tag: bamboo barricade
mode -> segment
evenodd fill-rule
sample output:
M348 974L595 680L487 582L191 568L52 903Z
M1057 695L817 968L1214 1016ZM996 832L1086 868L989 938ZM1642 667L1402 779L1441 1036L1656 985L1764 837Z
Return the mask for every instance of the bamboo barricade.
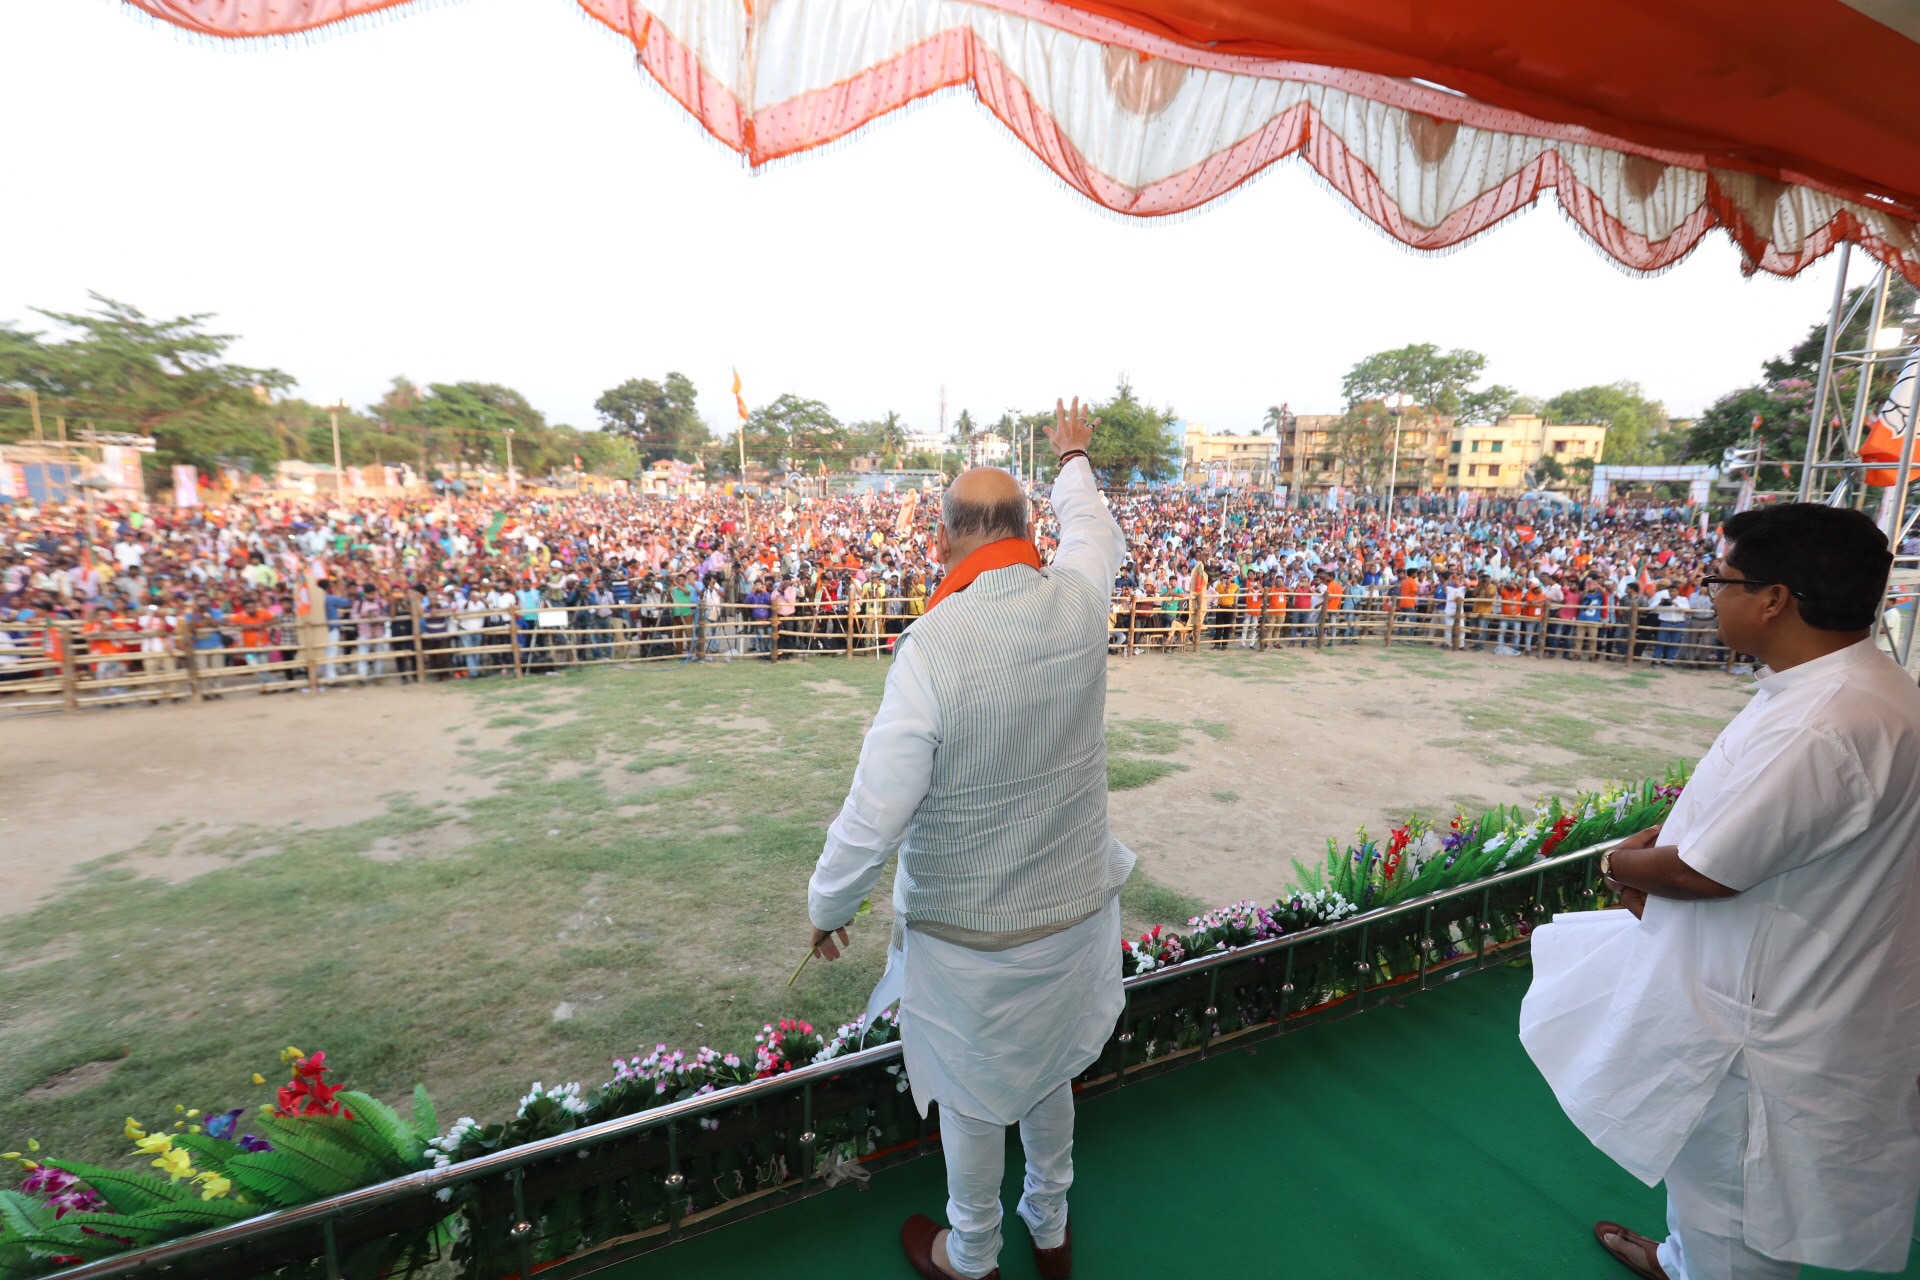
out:
M343 619L332 627L291 618L184 623L171 632L99 631L68 621L13 632L0 625L0 713L218 699L230 694L329 690L359 686L535 676L606 666L627 668L670 663L875 658L887 657L925 599L858 595L842 600L798 600L793 606L663 601L458 612L410 600L399 614ZM1495 651L1521 658L1730 671L1747 660L1721 646L1709 616L1689 614L1685 624L1666 624L1636 603L1607 606L1597 622L1549 605L1543 617L1505 613L1498 599L1479 612L1471 599L1453 616L1426 599L1408 609L1395 593L1343 593L1337 605L1324 596L1289 588L1197 600L1190 595L1121 591L1111 601L1109 654L1296 651L1371 647Z

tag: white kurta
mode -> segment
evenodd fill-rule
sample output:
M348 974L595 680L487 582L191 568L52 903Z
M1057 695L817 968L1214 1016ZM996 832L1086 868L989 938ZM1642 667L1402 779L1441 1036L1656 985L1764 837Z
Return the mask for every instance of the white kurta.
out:
M1123 1002L1118 890L1133 865L1133 855L1115 840L1111 884L1116 896L1093 915L1062 931L1001 951L974 950L914 929L896 928L886 973L869 1006L874 1011L900 998L900 1025L909 1083L922 1116L931 1100L977 1119L1014 1124L1052 1089L1090 1065L1113 1030ZM928 793L942 730L933 681L911 642L899 647L845 803L830 832L809 885L809 915L816 928L828 929L849 922L902 841L917 807ZM1125 548L1084 459L1064 467L1051 492L1061 525L1061 543L1051 563L1083 574L1110 592ZM893 908L898 921L907 914L897 879Z
M1751 1076L1749 1137L1743 1170L1745 1242L1770 1257L1847 1270L1895 1271L1904 1267L1920 1188L1920 726L1920 688L1868 640L1760 680L1751 704L1723 731L1695 772L1660 836L1688 866L1739 893L1730 898L1688 902L1652 897L1638 923L1624 912L1560 918L1533 935L1535 978L1522 1011L1521 1038L1572 1121L1602 1150L1650 1186L1662 1179L1736 1059Z

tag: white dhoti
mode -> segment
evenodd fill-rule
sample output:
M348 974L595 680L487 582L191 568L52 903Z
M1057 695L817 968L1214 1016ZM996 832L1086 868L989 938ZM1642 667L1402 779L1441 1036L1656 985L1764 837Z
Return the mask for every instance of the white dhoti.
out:
M1026 1158L1025 1190L1017 1209L1038 1248L1057 1248L1065 1239L1074 1114L1070 1081L1097 1060L1122 1011L1120 908L1117 893L1104 908L1067 929L999 952L978 950L907 928L870 1003L871 1014L899 999L904 1062L915 1104L922 1115L937 1101L949 1182L949 1258L964 1275L986 1275L998 1263L1002 1215L999 1194L1005 1159L1004 1127L1019 1124Z

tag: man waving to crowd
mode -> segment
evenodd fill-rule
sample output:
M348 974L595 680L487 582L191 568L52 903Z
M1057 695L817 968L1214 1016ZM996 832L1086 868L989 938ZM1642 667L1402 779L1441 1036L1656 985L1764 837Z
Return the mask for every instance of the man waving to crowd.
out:
M1095 1060L1122 1009L1119 891L1135 860L1108 829L1104 725L1109 601L1126 544L1086 461L1092 430L1076 399L1047 433L1061 463L1052 494L1060 541L1050 566L1037 553L1026 496L1008 472L990 468L968 470L945 492L937 538L938 557L950 570L924 613L902 636L850 790L808 887L813 948L830 961L847 942L846 928L892 854L899 852L889 964L869 1014L898 996L905 1065L917 1107L938 1101L949 1185L948 1230L917 1214L901 1231L908 1259L922 1277L998 1277L1005 1126L1019 1124L1027 1162L1019 1214L1028 1227L1040 1275L1056 1280L1072 1268L1067 1209L1074 1112L1070 1081Z

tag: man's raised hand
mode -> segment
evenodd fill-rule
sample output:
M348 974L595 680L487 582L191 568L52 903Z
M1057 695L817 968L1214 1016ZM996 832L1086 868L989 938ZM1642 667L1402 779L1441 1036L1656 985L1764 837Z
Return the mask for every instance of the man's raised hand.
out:
M1076 396L1069 407L1063 402L1057 399L1054 425L1046 430L1046 434L1057 456L1073 450L1085 450L1090 446L1092 432L1098 421L1088 417Z

